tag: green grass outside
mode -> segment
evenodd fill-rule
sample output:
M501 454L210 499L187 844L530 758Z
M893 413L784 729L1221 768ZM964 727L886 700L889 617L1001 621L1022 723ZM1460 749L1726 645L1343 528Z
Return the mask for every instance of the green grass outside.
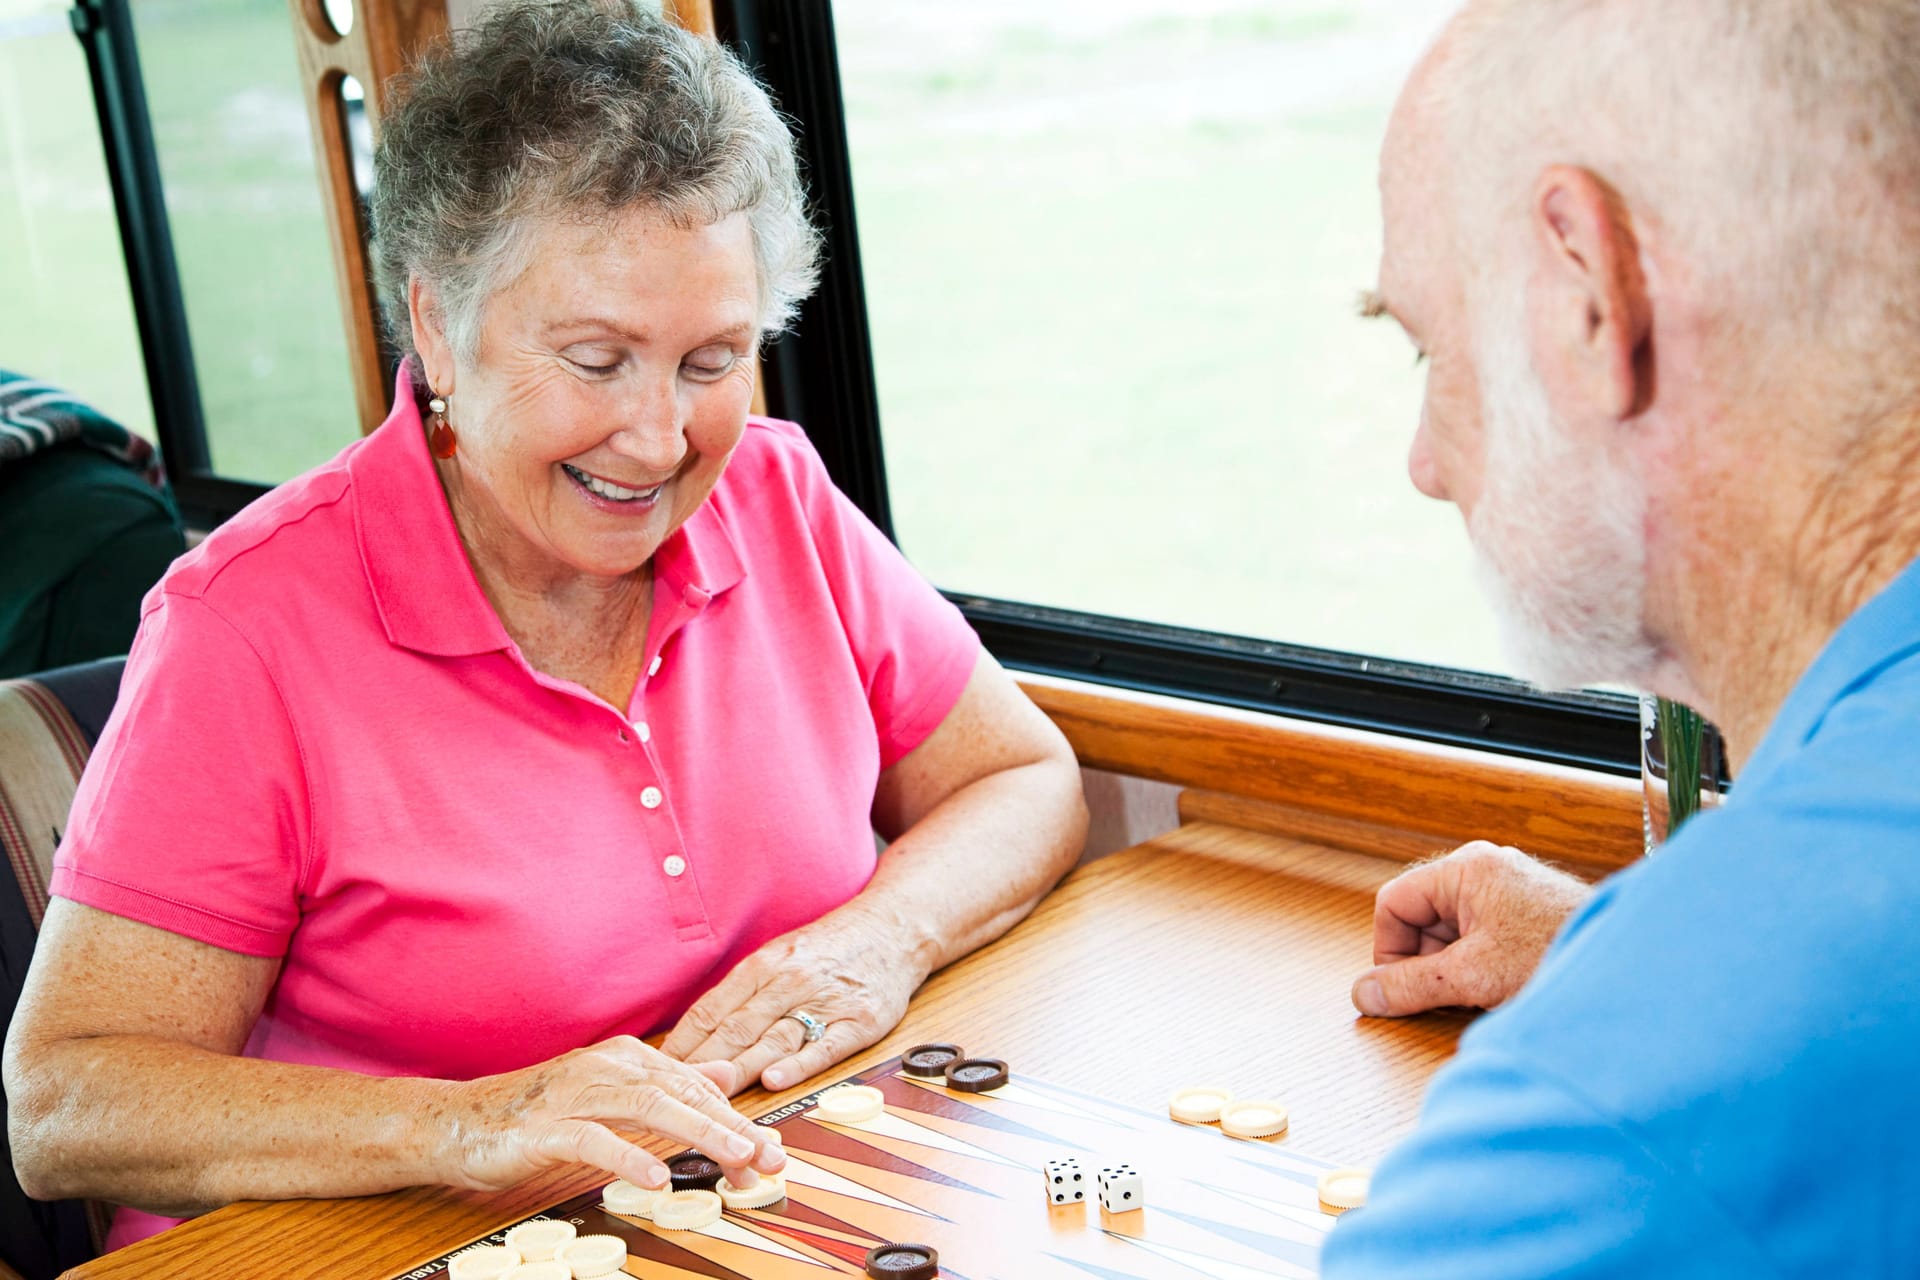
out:
M1090 31L953 17L942 40L893 0L839 0L836 7L855 162L856 197L896 526L904 548L934 581L957 589L1240 634L1483 669L1500 669L1495 635L1472 583L1467 545L1456 514L1412 490L1403 461L1418 414L1420 382L1402 336L1354 318L1355 293L1373 281L1379 246L1374 157L1402 67L1365 50L1397 40L1438 10L1433 3L1345 0L1142 7ZM1326 59L1354 64L1328 91L1251 102L1208 75L1281 76Z
M285 0L134 0L136 32L214 464L219 471L242 478L277 482L324 460L357 435L341 319ZM0 109L27 106L3 134L17 173L31 175L0 194L0 243L7 244L6 278L15 279L17 246L30 234L39 265L20 264L31 299L16 306L13 287L0 319L0 361L69 386L140 431L151 432L151 416L84 62L77 42L65 26L49 34L0 43ZM64 11L43 0L0 0L0 22L10 15Z

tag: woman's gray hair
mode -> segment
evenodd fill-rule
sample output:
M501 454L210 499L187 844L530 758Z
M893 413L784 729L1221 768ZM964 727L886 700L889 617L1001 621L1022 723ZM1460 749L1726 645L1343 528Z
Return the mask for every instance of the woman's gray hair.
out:
M441 327L457 357L473 359L486 300L525 270L534 226L545 219L592 220L643 207L676 225L692 229L744 212L751 226L758 273L761 328L768 335L784 329L817 280L821 238L809 220L789 128L751 74L725 48L618 0L507 0L396 81L377 147L371 209L374 272L389 334L400 352L413 353L407 282L417 274L438 297Z

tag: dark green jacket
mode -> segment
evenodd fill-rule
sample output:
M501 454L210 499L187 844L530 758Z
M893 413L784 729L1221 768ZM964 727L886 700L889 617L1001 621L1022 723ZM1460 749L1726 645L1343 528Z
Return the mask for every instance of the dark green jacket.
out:
M86 406L40 384L0 371L0 679L126 652L137 628L141 598L185 547L180 518L148 445Z

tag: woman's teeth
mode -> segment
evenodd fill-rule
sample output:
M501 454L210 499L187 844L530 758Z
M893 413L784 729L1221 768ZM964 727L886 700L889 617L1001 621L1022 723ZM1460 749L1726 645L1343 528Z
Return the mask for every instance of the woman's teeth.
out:
M662 486L656 485L648 489L630 489L607 482L566 464L562 464L565 470L586 488L597 495L615 501L632 501L643 498L650 499L658 494Z

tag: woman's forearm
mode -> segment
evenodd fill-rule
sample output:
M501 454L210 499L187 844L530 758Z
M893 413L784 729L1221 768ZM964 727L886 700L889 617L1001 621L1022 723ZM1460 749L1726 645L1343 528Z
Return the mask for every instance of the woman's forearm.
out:
M1076 862L1085 840L1087 817L1078 767L1052 758L986 775L949 795L888 847L868 887L849 906L880 919L924 974L930 974L1000 936L1027 915Z
M8 1063L9 1127L21 1184L34 1198L97 1198L170 1216L189 1216L237 1200L363 1195L448 1179L446 1154L457 1127L456 1084L411 1078L376 1078L339 1070L236 1057L145 1035L107 1035L18 1048Z

